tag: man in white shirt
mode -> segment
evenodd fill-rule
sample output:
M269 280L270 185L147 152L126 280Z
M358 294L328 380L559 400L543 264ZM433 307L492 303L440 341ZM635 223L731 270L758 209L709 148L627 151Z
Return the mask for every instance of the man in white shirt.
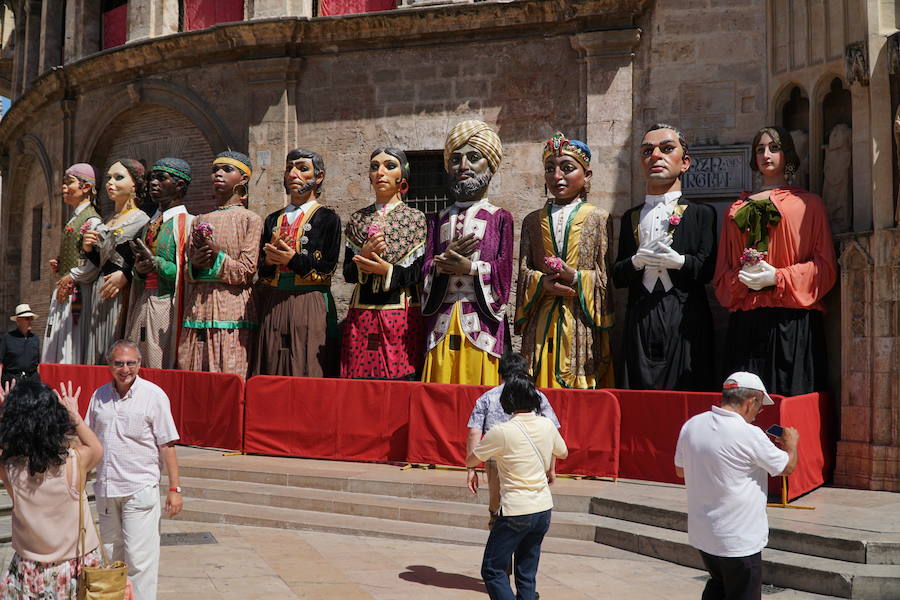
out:
M161 514L159 486L160 478L159 463L164 462L170 485L165 511L171 518L179 513L183 506L174 441L179 437L171 413L169 400L164 391L154 384L138 377L142 357L137 345L127 340L119 340L112 345L106 355L113 381L94 391L88 408L86 422L103 444L104 456L97 468L97 476L94 486L101 536L111 560L123 560L129 565L129 574L137 600L155 600L156 596L160 550L159 522Z
M789 475L796 467L798 434L795 428L785 427L779 441L784 450L778 449L759 427L751 425L764 406L774 404L758 375L737 371L724 381L721 405L689 419L681 429L675 453L676 474L685 479L688 499L688 532L690 544L699 550L710 577L703 594L703 600L759 600L761 596L761 551L768 541L768 524L766 512L767 476Z
M707 391L714 389L713 370L713 324L705 288L714 273L716 253L716 213L711 206L689 201L682 196L681 175L690 168L691 160L685 135L674 126L661 123L653 126L645 134L640 147L640 161L645 173L646 193L644 203L625 212L621 219L618 255L613 268L613 280L616 287L628 289L623 348L624 359L618 387L634 389Z

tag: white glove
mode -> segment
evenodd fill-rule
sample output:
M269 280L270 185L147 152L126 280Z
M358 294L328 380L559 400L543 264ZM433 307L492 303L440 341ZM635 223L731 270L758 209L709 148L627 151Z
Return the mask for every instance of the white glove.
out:
M662 269L672 269L677 270L682 268L685 262L685 256L680 254L664 243L661 242L657 244L655 255L656 257L655 264L650 265Z
M738 274L738 280L752 290L757 291L776 285L776 268L762 259L761 261L749 269L742 269Z
M631 259L632 264L636 270L642 270L647 266L657 261L656 253L642 246Z

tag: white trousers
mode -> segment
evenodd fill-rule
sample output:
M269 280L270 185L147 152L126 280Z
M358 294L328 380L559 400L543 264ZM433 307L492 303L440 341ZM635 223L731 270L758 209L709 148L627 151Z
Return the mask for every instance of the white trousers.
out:
M161 513L159 484L146 487L130 496L108 498L97 495L96 500L101 537L107 554L112 561L121 560L125 561L129 568L129 577L132 582L136 600L156 600L160 552L160 521Z

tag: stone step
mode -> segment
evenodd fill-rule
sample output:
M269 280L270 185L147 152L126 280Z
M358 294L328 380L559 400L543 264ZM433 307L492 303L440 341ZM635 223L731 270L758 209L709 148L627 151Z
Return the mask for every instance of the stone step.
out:
M405 471L395 468L381 469L387 465L373 465L364 474L348 477L346 473L299 468L296 462L279 463L280 470L274 470L185 465L181 470L183 476L190 477L266 484L300 488L370 494L399 498L431 499L484 506L487 502L486 483L475 497L463 486L464 474L421 470ZM585 512L682 531L687 530L687 507L684 487L679 485L621 481L617 483L610 482L559 480L554 488L554 513ZM832 559L871 564L900 564L900 535L793 520L785 509L769 509L770 537L769 546L773 548ZM457 481L447 484L448 475ZM297 468L294 472L284 466Z
M851 562L890 565L900 564L900 542L889 540L882 534L818 524L812 524L793 521L771 515L776 509L770 509L769 521L770 527L768 548ZM684 532L688 531L686 505L666 504L660 497L651 500L638 498L620 499L605 497L593 497L589 510L592 514Z
M763 549L763 583L826 595L863 600L895 600L900 597L900 569L895 565L875 565L825 558L770 548ZM702 562L696 550L689 545L687 533L666 528L609 518L609 524L596 527L596 542L694 568L702 568Z
M483 505L446 501L236 481L209 480L184 477L181 482L188 500L182 518L189 520L312 530L328 532L483 545L486 538L486 511ZM893 565L869 565L767 547L764 553L765 583L839 597L883 600L900 598L900 568ZM698 554L688 543L687 534L683 531L595 514L555 512L546 542L557 544L575 543L571 553L584 554L589 551L582 545L592 542L640 554L699 569L702 565Z

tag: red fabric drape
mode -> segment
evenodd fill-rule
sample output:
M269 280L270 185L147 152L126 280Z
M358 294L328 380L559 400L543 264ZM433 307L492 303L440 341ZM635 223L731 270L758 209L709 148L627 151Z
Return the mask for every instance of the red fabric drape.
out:
M342 460L401 461L406 457L410 398L420 384L405 382L300 378L257 376L247 381L245 451L257 453Z
M190 31L205 28L219 23L239 21L244 20L244 0L184 0L184 12L183 27L185 31Z
M818 487L831 478L834 466L835 448L835 434L834 413L829 396L823 392L784 398L781 403L781 425L797 428L800 434L798 447L799 461L794 471L788 478L788 496L791 500Z
M110 48L125 44L127 40L127 14L128 4L126 3L102 13L102 28L103 34L102 45L103 49Z
M363 13L395 9L397 5L396 0L320 0L319 7L319 12L320 16L325 16L346 14Z
M417 463L463 466L465 462L465 445L468 433L467 423L476 399L490 387L446 384L422 384L420 392L413 397L409 411L409 440L408 461Z
M617 477L619 473L621 416L618 399L612 393L602 390L586 391L557 389L543 390L561 423L561 432L569 450L569 458L558 463L556 469L557 473Z
M226 374L141 368L139 376L160 386L170 399L172 413L180 436L179 443L193 445L234 450L243 449L244 381L236 375ZM71 381L82 388L79 404L82 414L86 411L93 391L112 380L107 366L66 365L42 363L38 368L43 381L55 388L63 381Z

